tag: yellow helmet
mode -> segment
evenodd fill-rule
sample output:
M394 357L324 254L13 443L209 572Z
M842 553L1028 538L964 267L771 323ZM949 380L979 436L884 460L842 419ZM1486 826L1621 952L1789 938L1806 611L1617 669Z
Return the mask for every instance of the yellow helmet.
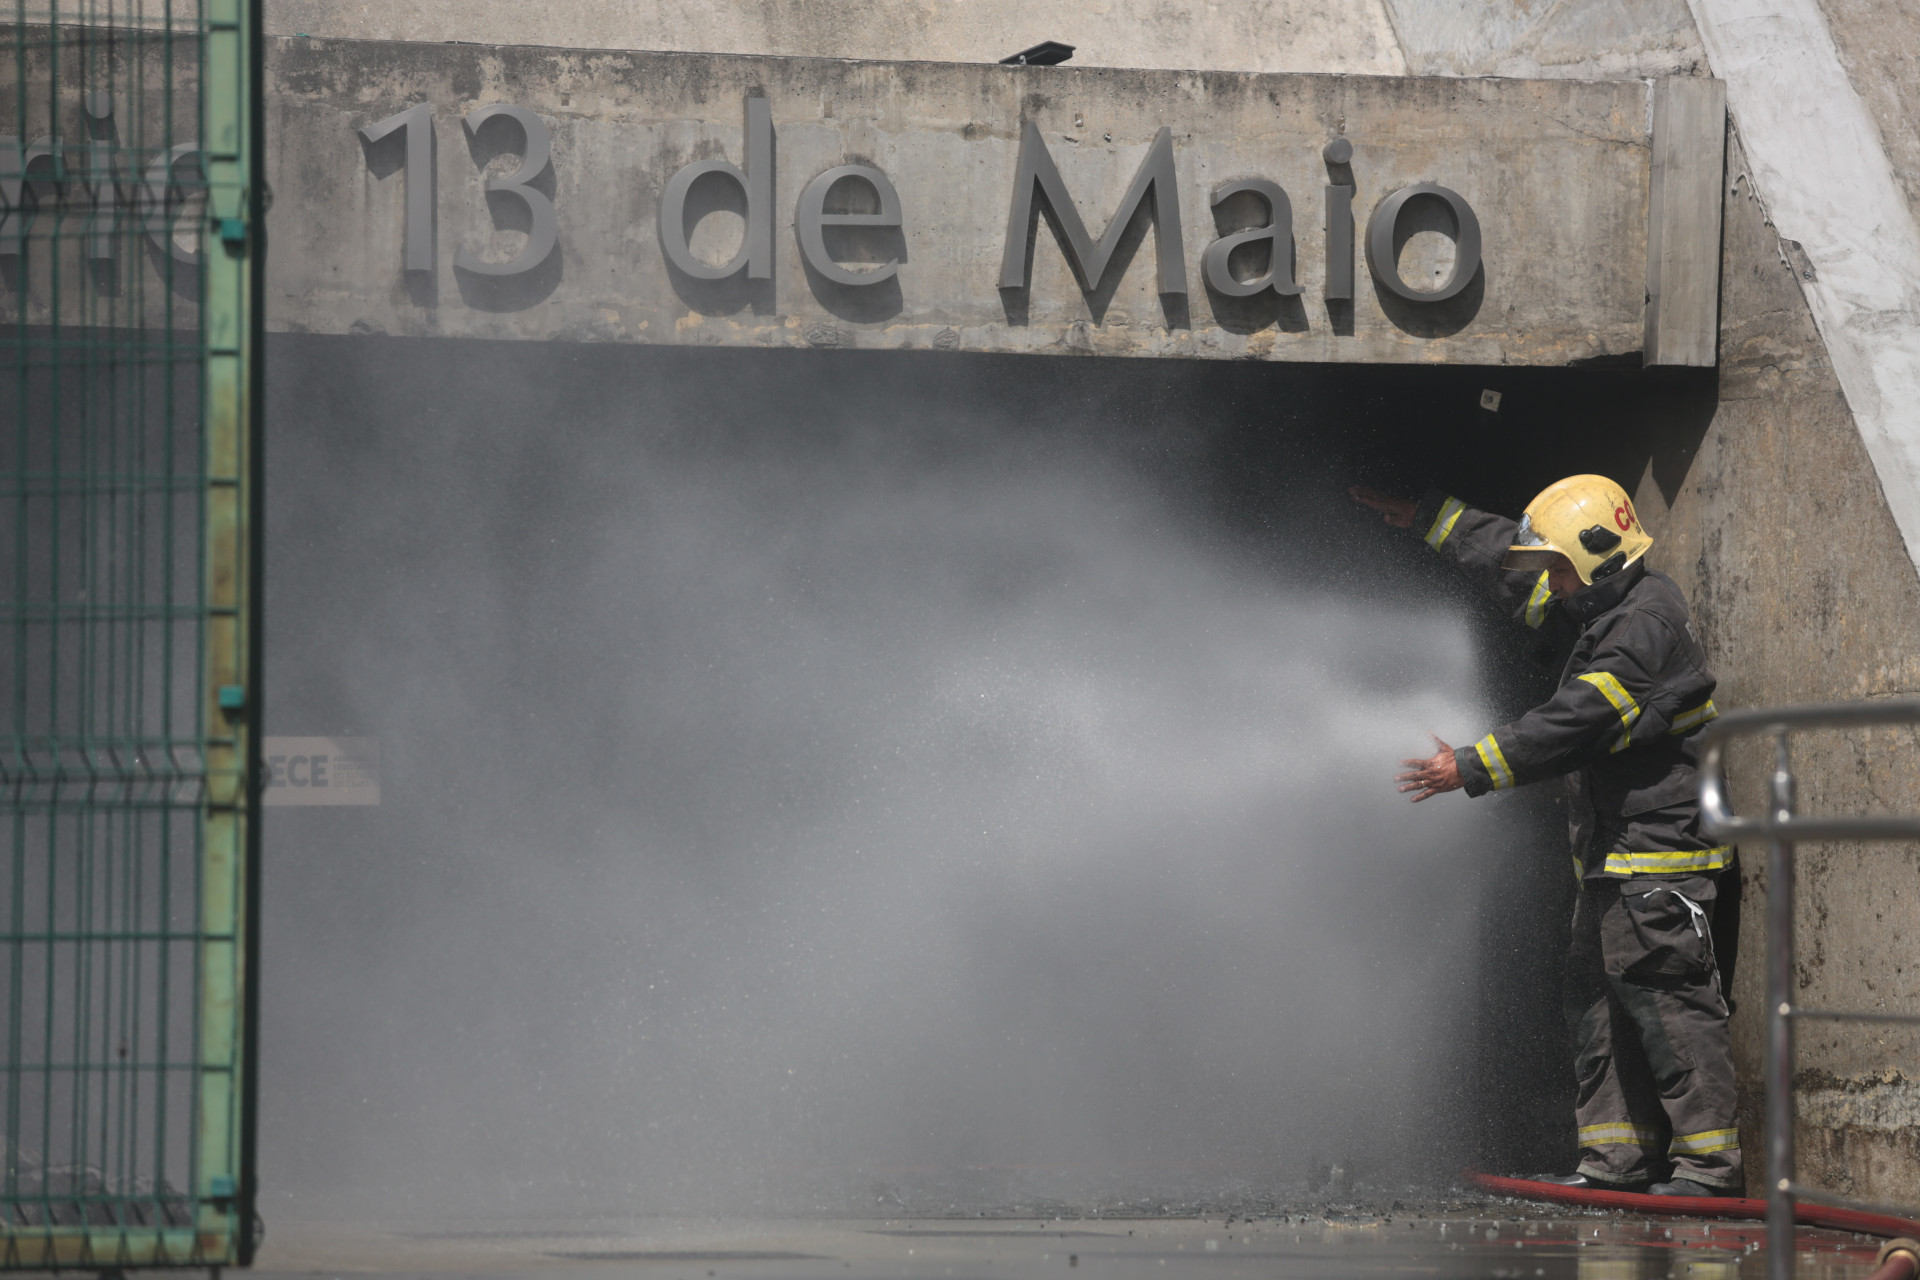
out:
M1534 571L1547 569L1556 554L1564 555L1573 565L1583 583L1590 585L1615 573L1642 557L1652 545L1623 487L1600 475L1577 475L1560 480L1537 495L1527 507L1503 565L1510 570Z

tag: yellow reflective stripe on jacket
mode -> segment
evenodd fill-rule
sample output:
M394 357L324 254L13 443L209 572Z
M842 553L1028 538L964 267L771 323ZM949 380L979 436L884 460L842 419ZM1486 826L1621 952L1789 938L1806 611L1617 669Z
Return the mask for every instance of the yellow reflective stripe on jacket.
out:
M1701 850L1633 852L1629 851L1608 853L1604 865L1604 872L1609 875L1628 876L1647 874L1716 872L1728 867L1733 845L1725 845Z
M1526 626L1537 629L1545 620L1547 609L1554 597L1548 587L1548 572L1543 571L1539 576L1527 603L1524 619Z
M1641 708L1615 677L1608 672L1590 672L1579 675L1577 679L1588 683L1600 691L1620 716L1623 728L1620 740L1611 750L1616 753L1630 745L1632 728L1641 715Z
M1465 507L1463 503L1457 499L1449 497L1444 501L1426 535L1425 540L1428 545L1437 550L1443 545Z
M1668 733L1677 735L1688 732L1717 718L1719 713L1712 700L1708 699L1703 704L1679 713L1675 717Z
M1481 762L1490 776L1494 789L1505 789L1514 786L1514 778L1494 735L1489 734L1477 743L1474 748Z
M1670 1154L1704 1154L1739 1149L1737 1129L1718 1129L1674 1137L1669 1148Z
M1660 1138L1658 1131L1624 1122L1616 1122L1582 1126L1577 1130L1580 1146L1621 1145L1658 1149Z

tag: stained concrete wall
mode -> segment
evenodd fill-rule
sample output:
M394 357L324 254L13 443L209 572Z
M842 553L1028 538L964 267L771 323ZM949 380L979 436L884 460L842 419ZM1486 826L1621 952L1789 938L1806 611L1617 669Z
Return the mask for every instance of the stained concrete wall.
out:
M1879 137L1916 219L1920 219L1920 70L1920 8L1900 0L1821 0L1821 6L1848 77L1864 102L1878 128Z
M1920 1206L1920 1034L1850 1029L1815 1036L1800 1088L1802 1112L1801 1140L1835 1186L1858 1187L1862 1195ZM1807 987L1824 1004L1920 1011L1919 963L1905 944L1920 928L1920 847L1822 850L1808 861L1805 908L1814 919L1813 960L1820 978ZM1920 214L1920 9L1897 0L1820 0L1847 77L1876 124L1880 143L1917 224ZM1889 561L1889 539L1867 484L1854 486L1855 507L1868 507L1877 536L1860 550L1870 561L1858 610L1872 614L1888 654L1863 654L1857 684L1868 697L1919 693L1920 612L1911 578ZM1821 778L1818 799L1839 807L1858 805L1920 811L1920 744L1912 733L1887 732L1834 745L1829 778Z
M1685 0L1522 0L1492 6L1472 0L1251 0L1229 5L1196 0L948 0L852 5L829 0L677 0L612 8L571 0L531 8L503 0L398 0L378 5L347 0L267 0L268 33L314 37L716 52L833 58L992 62L1046 38L1075 45L1075 65L1244 71L1613 79L1700 74L1705 58ZM1838 3L1887 4L1887 0L1834 0Z
M856 4L841 0L669 0L623 5L567 0L529 6L516 0L392 0L378 4L338 0L267 0L266 25L270 34L364 39L519 44L858 59L994 62L1048 38L1077 46L1073 62L1083 66L1274 72L1402 74L1407 70L1381 0L1013 0L918 0L914 3Z
M1716 701L1726 707L1885 697L1920 690L1920 589L1804 297L1747 178L1742 150L1731 150L1724 227L1721 358L1717 410L1700 441L1673 440L1640 478L1635 501L1657 539L1651 560L1685 588L1721 685ZM1800 1176L1807 1183L1874 1200L1920 1204L1920 1094L1909 1077L1920 1041L1911 1033L1816 1022L1802 1025L1798 1061ZM1920 928L1920 847L1809 847L1800 862L1795 1000L1811 1008L1920 1010L1920 969L1905 941ZM1920 811L1920 742L1907 730L1807 736L1795 756L1804 811ZM1765 849L1743 848L1744 920L1734 1031L1743 1094L1742 1137L1757 1189L1764 1164L1761 1137L1764 1047ZM1737 754L1732 772L1739 806L1760 812L1767 757L1752 747Z
M1530 0L1491 5L1473 0L1387 0L1389 15L1409 73L1419 75L1622 78L1705 74L1705 56L1685 0L1565 0L1561 4Z

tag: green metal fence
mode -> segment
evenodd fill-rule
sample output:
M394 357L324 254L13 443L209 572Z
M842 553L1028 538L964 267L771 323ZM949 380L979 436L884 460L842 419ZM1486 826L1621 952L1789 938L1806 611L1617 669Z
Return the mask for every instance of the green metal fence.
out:
M259 614L259 331L263 242L257 0L99 0L74 5L18 0L0 36L0 526L0 663L7 701L0 767L6 831L0 842L0 994L6 1020L0 1051L0 1268L217 1266L250 1262L254 1237L252 1133L258 828Z

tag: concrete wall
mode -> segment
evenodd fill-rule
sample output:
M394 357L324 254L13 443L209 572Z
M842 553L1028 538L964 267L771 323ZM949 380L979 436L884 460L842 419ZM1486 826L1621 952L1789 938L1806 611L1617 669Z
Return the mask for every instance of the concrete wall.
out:
M1718 406L1702 439L1669 441L1640 479L1635 501L1658 539L1652 560L1685 587L1717 673L1723 707L1883 697L1920 690L1920 589L1792 267L1781 261L1778 238L1745 176L1744 153L1730 151L1723 259L1722 334ZM1799 1062L1801 1180L1868 1199L1920 1205L1920 1095L1909 1075L1920 1041L1912 1034L1844 1024L1811 1024L1801 1030ZM1797 1000L1811 1008L1920 1010L1920 971L1906 942L1920 926L1920 848L1808 848L1799 873ZM1920 811L1920 743L1911 732L1807 736L1796 757L1803 809L1833 812ZM1742 849L1745 897L1734 1038L1743 1091L1742 1139L1751 1163L1750 1190L1760 1187L1764 1037L1765 849ZM1765 755L1751 748L1735 758L1738 803L1752 812L1761 809Z
M1074 44L1074 65L1235 71L1597 78L1655 77L1701 73L1705 58L1685 0L1528 0L1491 6L1471 0L1245 0L1234 5L1195 0L941 0L866 5L814 0L681 0L613 7L570 0L531 8L501 0L398 0L378 5L342 0L267 0L267 30L272 34L340 38L715 52L832 58L992 62L1046 38ZM1834 0L1894 8L1885 0Z
M1387 0L1390 17L1409 73L1420 75L1616 78L1705 74L1705 56L1685 0L1566 0L1562 3L1521 2L1491 5L1473 0Z
M1555 364L1640 351L1646 307L1648 120L1644 83L1255 75L787 59L275 38L271 45L272 328L294 331L741 345L921 348L1303 360ZM1374 282L1357 250L1355 300L1326 302L1325 184L1354 182L1356 231L1389 191L1424 180L1455 188L1477 212L1485 265L1449 302L1405 302ZM1103 285L1083 291L1045 220L1032 232L1030 288L998 288L1023 124L1038 127L1092 235L1104 231L1159 130L1171 129L1186 273L1185 293L1166 290L1144 213L1130 227ZM655 221L668 180L689 163L719 155L744 164L743 107L750 94L770 101L777 160L771 210L775 264L770 281L700 281L668 268ZM884 170L900 193L904 222L897 238L845 261L902 260L897 278L877 286L835 285L804 264L793 235L796 201L814 174L856 160ZM459 146L461 114L498 101L521 104L549 122L554 138L546 191L557 211L559 246L541 267L514 278L481 277L453 266L459 248L502 261L520 252L513 199L484 199L481 176L517 165L519 136ZM1208 208L1220 184L1252 176L1277 180L1291 196L1299 296L1226 297L1209 287L1201 255L1223 231L1267 222L1264 206ZM432 271L402 272L403 178L397 134L389 155L364 147L355 132L424 100L435 107L438 246ZM1406 244L1399 273L1426 289L1453 270L1452 220L1443 215ZM711 218L687 217L709 264L727 260L739 242L739 220L721 204ZM1329 170L1320 149L1343 132L1355 146L1351 164ZM1695 166L1714 183L1717 155Z
M1803 1064L1801 1140L1833 1185L1859 1187L1863 1195L1920 1205L1920 1035L1875 1030L1820 1034ZM1920 922L1920 847L1822 851L1808 865L1807 909L1814 917L1814 965L1824 960L1817 988L1821 1002L1913 1011L1920 1009L1920 984L1905 941ZM1820 0L1847 76L1876 124L1879 141L1916 222L1920 222L1920 35L1920 9L1892 0ZM1863 481L1852 488L1856 506L1868 506L1876 537L1860 550L1868 559L1860 604L1879 643L1857 662L1856 687L1869 697L1920 692L1915 652L1920 620L1913 579L1889 561L1888 523L1866 498L1872 490ZM1912 811L1920 808L1920 772L1913 763L1920 744L1912 733L1888 733L1838 745L1819 778L1820 797L1837 807L1854 804Z
M336 0L267 0L266 23L270 34L363 39L553 45L565 47L687 51L858 59L994 62L1048 38L1076 45L1076 66L1400 74L1407 70L1381 0L923 0L913 3L856 4L841 0L670 0L622 5L566 0L531 6L511 0L392 0L378 4Z
M1920 77L1914 66L1920 55L1920 8L1897 0L1821 0L1821 6L1848 77L1870 112L1897 179L1915 215L1920 220Z

